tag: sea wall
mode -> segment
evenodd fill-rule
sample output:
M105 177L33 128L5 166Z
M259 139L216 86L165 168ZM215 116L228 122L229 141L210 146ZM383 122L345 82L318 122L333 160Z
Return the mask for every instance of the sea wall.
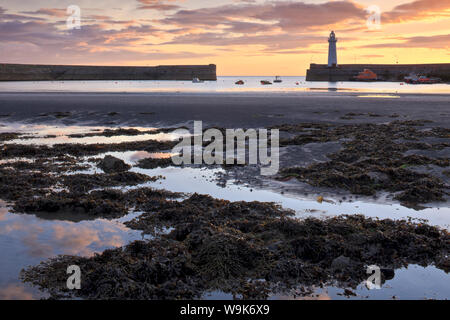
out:
M404 77L409 75L411 73L422 74L434 77L438 77L445 81L450 82L450 63L444 64L395 64L391 65L371 64L348 64L340 65L335 68L330 68L326 65L320 64L311 64L307 72L306 81L350 81L354 79L352 78L365 69L369 69L376 73L381 80L390 81L403 81Z
M197 78L204 80L217 81L216 65L212 64L208 65L174 65L149 67L119 66L91 66L45 65L8 64L0 64L0 81L42 81L97 80L190 80Z

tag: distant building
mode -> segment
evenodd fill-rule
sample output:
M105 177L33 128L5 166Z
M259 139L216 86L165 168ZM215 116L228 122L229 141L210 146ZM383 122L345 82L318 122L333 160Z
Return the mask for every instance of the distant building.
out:
M337 51L336 46L337 40L334 31L332 31L328 40L329 44L328 64L329 69L330 68L337 67Z

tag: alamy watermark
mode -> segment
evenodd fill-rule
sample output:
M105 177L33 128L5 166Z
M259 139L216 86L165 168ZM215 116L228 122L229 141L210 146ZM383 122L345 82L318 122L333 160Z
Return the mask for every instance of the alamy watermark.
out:
M376 5L372 5L365 9L369 16L368 17L366 24L369 30L376 30L381 29L381 8Z
M70 275L67 280L66 284L68 289L72 290L76 289L77 290L81 289L81 270L79 266L75 265L69 265L67 269L67 274L69 274Z
M381 268L375 265L370 265L369 267L368 265L366 272L370 275L368 279L367 279L365 283L367 288L370 290L377 289L381 289Z
M71 5L67 7L67 13L69 16L66 21L66 25L68 30L81 29L81 10L79 6L75 5Z
M279 169L279 129L273 129L269 130L265 129L228 129L225 130L225 153L224 150L224 135L222 131L215 128L211 128L203 131L202 121L194 121L194 132L192 136L187 129L178 129L172 133L182 135L182 141L173 148L172 153L174 153L172 160L175 165L190 164L205 164L210 165L214 164L227 165L231 165L235 164L242 165L246 164L261 165L260 173L265 176L277 174ZM204 142L210 142L209 144L204 147ZM270 141L270 148L268 145Z

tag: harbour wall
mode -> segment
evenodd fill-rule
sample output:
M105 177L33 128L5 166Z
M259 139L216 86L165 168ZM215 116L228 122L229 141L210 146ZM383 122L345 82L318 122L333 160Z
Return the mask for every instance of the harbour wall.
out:
M447 82L450 82L450 63L443 64L394 64L390 65L374 64L347 64L339 65L334 68L329 68L328 65L320 64L311 64L307 72L306 81L352 81L354 76L355 76L365 69L369 69L376 73L380 80L391 81L403 81L405 76L407 76L411 73L426 75L432 77L438 77Z
M217 81L216 69L216 65L212 64L208 65L173 65L149 67L119 66L87 66L65 65L41 65L19 64L0 64L0 81L58 81L81 80L191 80L194 78L207 81Z

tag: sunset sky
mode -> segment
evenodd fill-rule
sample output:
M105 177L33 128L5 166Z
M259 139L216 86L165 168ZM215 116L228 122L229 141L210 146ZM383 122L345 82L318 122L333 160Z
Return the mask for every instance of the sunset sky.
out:
M299 1L229 0L21 0L0 0L0 62L9 63L119 65L216 64L220 75L304 75L310 63L327 63L327 38L330 30L335 30L338 38L338 63L450 63L450 0L374 0L340 1L305 0ZM68 17L67 8L70 4L81 7L81 30L68 30L66 22ZM381 10L381 24L379 29L369 28L366 22L369 17L367 10L371 6L378 6Z

